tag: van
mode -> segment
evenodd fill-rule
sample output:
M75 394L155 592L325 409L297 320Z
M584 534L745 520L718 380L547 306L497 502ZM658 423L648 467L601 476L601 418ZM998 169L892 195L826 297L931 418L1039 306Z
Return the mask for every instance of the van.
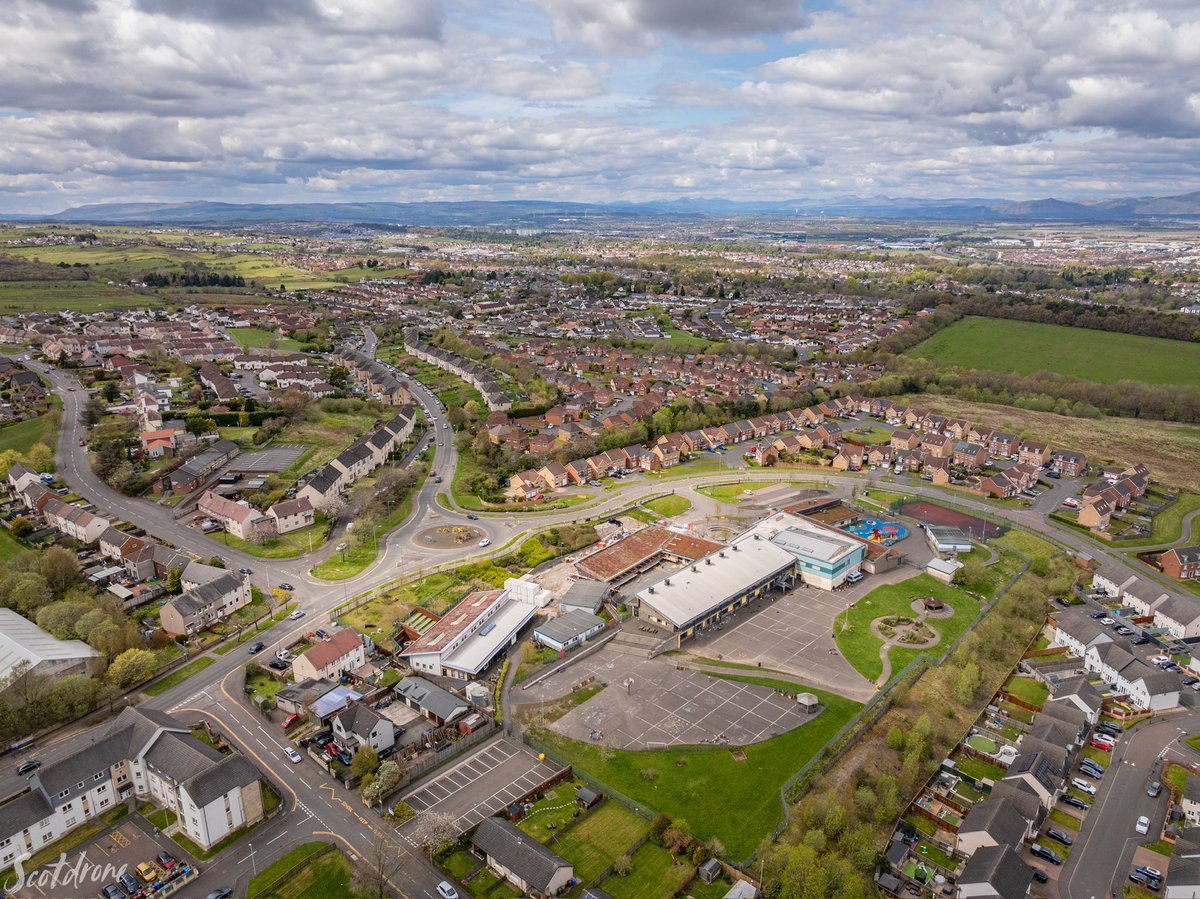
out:
M26 738L17 741L11 744L8 749L9 752L20 753L30 750L35 746L35 742L34 738Z
M846 577L845 582L851 585L859 583L864 579L864 575L859 571L850 572Z

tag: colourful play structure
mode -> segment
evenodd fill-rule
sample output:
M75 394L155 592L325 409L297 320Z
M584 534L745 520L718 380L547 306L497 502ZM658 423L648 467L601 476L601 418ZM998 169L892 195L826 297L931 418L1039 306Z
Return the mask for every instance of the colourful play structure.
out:
M905 538L908 534L907 529L899 525L872 519L865 519L855 524L847 526L843 529L863 539L889 546Z

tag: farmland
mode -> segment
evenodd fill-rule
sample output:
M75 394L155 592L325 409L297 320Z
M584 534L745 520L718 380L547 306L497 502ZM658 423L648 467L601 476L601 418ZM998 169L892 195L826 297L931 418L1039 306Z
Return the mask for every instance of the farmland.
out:
M139 293L125 288L87 281L15 281L0 284L0 314L12 314L31 311L50 312L73 310L90 313L114 309L122 309L149 305L161 302L159 298L149 293Z
M1100 383L1134 380L1152 384L1172 384L1200 386L1200 344L1171 340L1029 322L978 318L966 318L941 331L914 349L913 355L957 367L1017 373L1025 376L1040 371L1048 371Z

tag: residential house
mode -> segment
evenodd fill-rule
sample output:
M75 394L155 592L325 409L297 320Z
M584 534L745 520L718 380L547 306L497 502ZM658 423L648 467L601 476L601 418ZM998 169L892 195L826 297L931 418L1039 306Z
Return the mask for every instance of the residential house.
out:
M1188 580L1200 577L1200 546L1192 546L1190 547L1177 547L1166 551L1158 558L1163 573L1178 580Z
M160 619L164 632L174 636L189 635L225 619L228 615L250 603L252 597L249 579L234 572L225 572L221 576L170 599L160 608Z
M1093 496L1092 501L1084 503L1078 511L1078 521L1080 525L1099 531L1106 530L1110 525L1113 512L1113 506L1107 499Z
M1064 477L1073 478L1083 477L1086 473L1087 459L1084 454L1072 451L1060 450L1052 453L1051 460L1051 469L1056 473Z
M407 705L440 726L451 724L466 715L470 709L467 701L421 677L412 676L403 678L395 689L396 695Z
M530 469L511 476L506 493L510 498L522 500L542 493L546 488L545 482L537 470Z
M1028 896L1033 879L1033 870L1011 845L986 846L972 855L958 879L956 895L961 899L1024 899Z
M1030 464L1039 467L1047 465L1051 459L1051 449L1048 444L1039 442L1026 440L1021 442L1018 454L1020 463Z
M356 670L366 663L366 651L362 637L350 627L334 633L330 638L315 645L306 652L298 656L292 664L293 675L297 680L308 679L337 679Z
M484 818L471 839L472 845L485 857L488 868L521 891L522 895L536 897L558 896L574 878L573 866L544 845L521 831L506 821L498 818Z
M378 753L393 746L395 742L395 727L392 721L358 701L334 717L332 723L332 732L336 743L352 755L361 748L368 747Z
M1012 434L997 432L993 432L989 440L988 449L991 455L1003 459L1008 459L1018 456L1019 438Z
M1063 770L1040 752L1020 753L1008 769L1004 781L1019 781L1034 793L1045 808L1052 807L1063 787Z
M216 521L229 533L241 540L249 540L260 534L270 534L274 532L274 519L264 515L246 502L237 502L208 490L201 495L197 506L199 513Z
M971 442L960 442L955 444L952 458L955 465L974 471L980 469L987 460L987 450L982 444Z
M979 849L990 846L1018 846L1030 833L1032 823L1023 817L1012 802L1002 798L984 800L974 804L960 825L956 837L956 851L969 858Z
M268 509L267 514L274 522L276 533L285 534L312 525L315 520L315 512L311 503L305 496L276 503Z
M557 462L550 462L539 470L538 474L544 485L545 489L550 490L566 487L571 479L565 466Z

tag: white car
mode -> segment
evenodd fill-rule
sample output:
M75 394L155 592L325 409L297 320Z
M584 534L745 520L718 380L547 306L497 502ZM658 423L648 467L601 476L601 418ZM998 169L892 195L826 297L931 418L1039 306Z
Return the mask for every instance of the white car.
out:
M441 881L436 888L439 896L443 899L459 899L459 894L455 888L447 881Z
M1095 786L1087 781L1080 778L1073 778L1071 782L1071 788L1095 797L1097 791Z
M1106 616L1100 619L1100 624L1107 626L1112 625L1116 623L1115 619Z
M1160 654L1150 658L1150 663L1156 665L1166 662L1171 661L1170 657L1165 655Z
M489 538L485 538L480 541L479 546L481 547L485 547L489 546L491 542Z
M291 747L287 747L284 751L288 759L293 763L299 763L303 760L299 752L295 749Z
M752 496L754 492L754 491L749 489L745 489L744 491L743 489L743 494L747 496Z
M1149 833L1150 819L1146 816L1140 816L1137 820L1135 827L1136 833L1144 835Z
M297 609L288 616L290 620L298 620L304 617L306 613L302 610Z

